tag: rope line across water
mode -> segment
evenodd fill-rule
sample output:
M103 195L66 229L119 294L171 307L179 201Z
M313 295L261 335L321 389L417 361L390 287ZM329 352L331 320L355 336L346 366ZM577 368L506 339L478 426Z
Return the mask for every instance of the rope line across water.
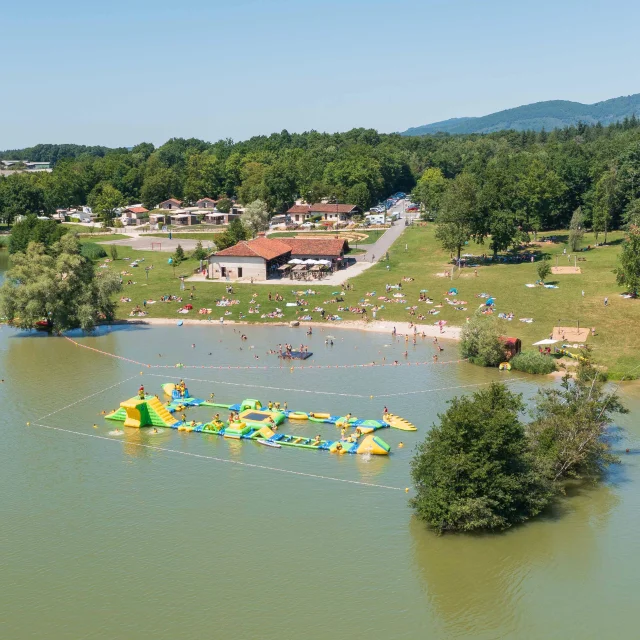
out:
M186 381L203 382L211 384L245 387L256 389L302 393L361 398L371 399L371 394L352 394L340 392L321 391L313 389L303 389L283 388L264 385L231 382L188 377L181 377ZM490 385L493 381L488 382L460 385L393 393L388 393L376 394L374 398L388 398L425 393ZM504 381L504 384L511 384L526 380L525 376ZM165 375L148 373L147 376L165 378Z
M120 443L127 446L134 446L169 453L173 453L201 459L232 464L250 468L271 471L312 478L332 481L369 487L398 491L406 491L404 488L333 477L273 467L206 455L172 449L158 446L135 442L129 442L90 433L86 433L39 423L33 423L30 425L55 431L113 442Z
M114 388L132 380L137 376L132 376L126 379L93 393L65 406L54 411L37 418L37 420L42 420L62 411L78 404L88 399L98 395L110 389Z
M179 365L165 365L144 363L136 360L101 350L78 342L66 336L65 339L75 345L102 355L121 360L129 363L148 368L163 369L174 369L178 368L191 369L232 370L254 370L258 371L273 370L282 370L286 365L273 366L223 365L188 365L180 363ZM379 363L373 362L361 364L321 365L298 365L295 367L296 371L311 369L335 369L358 368L387 367L418 366L423 366L428 365L433 366L455 364L468 361L465 359L457 359L446 361L402 362L383 362Z

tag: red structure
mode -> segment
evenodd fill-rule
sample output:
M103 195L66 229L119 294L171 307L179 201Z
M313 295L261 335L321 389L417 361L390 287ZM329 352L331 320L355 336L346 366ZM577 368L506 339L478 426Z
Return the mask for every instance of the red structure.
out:
M515 337L511 337L501 336L500 339L503 343L505 348L506 359L509 360L516 355L521 352L521 340Z

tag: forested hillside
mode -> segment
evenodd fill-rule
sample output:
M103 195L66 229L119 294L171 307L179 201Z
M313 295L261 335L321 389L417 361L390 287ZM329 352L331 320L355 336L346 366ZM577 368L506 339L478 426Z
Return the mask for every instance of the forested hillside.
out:
M521 131L529 130L540 131L544 129L548 131L569 126L576 126L580 123L607 125L640 115L640 93L591 104L560 100L544 101L501 111L481 117L468 117L451 119L408 129L402 135L414 136L441 133L457 134L488 133L510 129Z
M476 214L493 225L488 232L498 235L501 227L519 226L528 230L567 227L575 210L580 206L585 223L615 228L621 224L640 186L640 128L635 120L607 127L582 125L548 133L506 131L483 136L407 137L362 129L336 134L316 133L290 134L286 131L237 143L226 140L210 143L195 139L172 139L158 148L145 142L130 149L105 150L104 155L84 151L75 158L59 158L52 173L21 173L0 179L0 209L2 217L9 222L20 213L54 212L56 208L89 204L106 217L118 205L140 202L151 208L171 195L190 203L201 197L235 196L243 204L262 198L273 212L285 210L298 196L312 202L326 197L367 207L392 192L415 190L431 215L437 214L442 192L450 190L456 176L466 198L471 193Z

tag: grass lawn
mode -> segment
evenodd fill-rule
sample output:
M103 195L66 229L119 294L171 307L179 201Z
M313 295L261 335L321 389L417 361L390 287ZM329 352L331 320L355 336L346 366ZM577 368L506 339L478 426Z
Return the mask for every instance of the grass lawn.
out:
M279 232L269 233L268 237L272 238L287 237L299 237L303 238L312 237L326 237L331 238L337 235L346 239L349 241L350 246L372 244L376 242L387 229L375 229L370 231L357 229L359 230L319 231L299 232L301 231Z
M424 324L444 320L459 327L484 301L475 295L485 292L495 297L497 312L515 313L514 321L497 320L504 328L504 334L521 338L524 349L532 349L532 342L548 337L554 325L596 327L597 335L588 339L596 361L609 367L613 377L622 377L640 364L640 331L633 330L640 316L640 300L623 299L613 273L620 249L621 232L609 234L609 246L596 248L577 254L587 260L579 263L583 274L550 276L546 282L557 283L558 289L528 288L524 284L537 282L536 263L500 264L479 267L477 278L471 267L456 271L453 280L437 275L451 269L448 253L441 249L435 239L433 224L426 227L409 227L390 251L389 270L385 261L378 263L351 281L356 289L345 293L345 303L326 303L339 288L312 283L289 282L272 286L244 284L233 286L237 293L230 297L240 300L240 304L225 308L215 308L215 301L225 294L225 282L196 283L194 310L185 316L177 315L178 303L157 303L147 307L150 317L198 318L197 309L201 307L213 308L212 318L217 319L227 310L233 311L228 320L238 320L238 312L243 312L247 321L266 322L257 314L248 314L249 301L255 291L262 314L281 307L285 316L274 321L289 321L305 313L305 309L268 301L267 294L280 292L288 303L296 300L293 291L310 288L318 293L307 297L310 311L316 305L347 320L361 319L359 314L337 311L337 306L355 306L370 293L372 303L385 294L385 285L401 282L406 304L379 302L386 306L377 313L378 320L407 321L413 318L404 307L418 305L417 314L424 313L442 301L450 286L458 289L457 300L466 301L462 312L445 303L437 316L427 316ZM146 258L141 266L155 265L146 283L144 268L128 269L134 276L124 276L124 280L133 279L138 284L123 287L122 295L132 298L132 303L120 303L118 317L126 317L134 305L150 298L158 300L163 294L180 295L180 283L173 275L173 270L157 252L143 252L118 246L119 257ZM560 243L535 247L550 257L554 266L558 254L560 266L569 264ZM190 275L197 265L195 260L188 260L176 269L176 275ZM469 244L463 252L478 255L487 251L487 247ZM425 288L435 304L418 303L419 291ZM112 264L119 271L127 268L127 263L120 259ZM593 235L586 234L583 245L594 244ZM182 295L188 303L190 282ZM518 321L525 316L535 321L529 324ZM314 320L320 320L320 314L308 311ZM402 277L414 277L414 282L403 282ZM604 296L610 298L608 307L604 306Z
M213 231L205 232L196 232L188 233L172 232L172 238L175 239L208 240L214 241L224 229L222 229L218 232ZM155 237L169 239L169 233L150 233L148 234L144 234L144 237Z

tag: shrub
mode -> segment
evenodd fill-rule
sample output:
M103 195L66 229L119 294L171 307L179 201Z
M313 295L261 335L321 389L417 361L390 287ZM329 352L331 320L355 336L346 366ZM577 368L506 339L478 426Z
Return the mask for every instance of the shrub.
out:
M538 263L537 270L538 276L541 282L545 283L544 282L551 272L551 267L548 260L545 257L542 262Z
M479 315L475 315L462 329L461 344L461 354L463 358L467 358L472 362L480 366L491 367L498 366L505 358L505 350L494 318Z
M551 357L535 351L526 351L518 354L511 359L510 363L513 369L532 374L549 374L556 370L555 360Z
M201 241L198 241L196 245L195 249L192 255L193 258L197 260L203 260L207 258L208 252L204 249Z
M81 250L81 255L86 258L90 260L96 260L107 256L105 249L100 245L96 243L91 242L87 242L82 245Z
M117 246L112 244L111 246L110 244L110 253L111 259L115 261L116 260L118 259L118 251Z

